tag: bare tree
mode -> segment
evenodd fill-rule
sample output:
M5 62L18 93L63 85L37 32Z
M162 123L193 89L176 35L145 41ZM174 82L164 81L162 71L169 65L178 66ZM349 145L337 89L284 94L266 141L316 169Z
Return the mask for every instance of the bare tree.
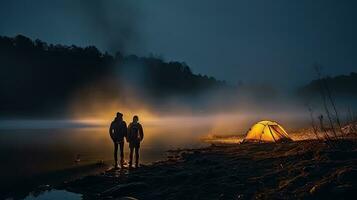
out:
M322 78L322 82L327 94L327 96L334 111L336 121L338 126L342 136L343 135L344 135L342 127L339 116L338 112L336 108L335 102L332 96L332 94L330 88L328 86L326 78Z
M318 131L315 125L314 119L313 116L313 111L310 105L307 104L308 109L310 114L311 124L311 125L313 129L313 133L314 133L317 140L321 140L320 139L318 135Z
M322 78L321 70L321 66L315 63L314 68L317 74L318 78L319 88L320 92L323 102L324 109L327 116L329 122L330 128L334 135L334 138L337 138L337 133L336 133L332 117L330 111L328 107L326 93Z

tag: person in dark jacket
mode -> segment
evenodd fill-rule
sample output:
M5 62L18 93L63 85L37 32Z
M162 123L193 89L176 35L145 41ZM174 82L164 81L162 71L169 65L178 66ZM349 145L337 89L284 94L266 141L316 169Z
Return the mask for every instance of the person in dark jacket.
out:
M123 114L119 112L116 115L116 117L112 122L110 126L109 131L110 136L113 141L114 145L114 158L115 162L114 167L117 168L118 168L118 144L120 148L120 163L121 167L123 167L124 161L124 138L128 137L127 136L127 126L125 121L123 121Z
M130 158L129 165L130 169L132 166L133 154L135 150L135 167L138 167L139 165L139 153L140 143L143 139L144 138L144 134L142 126L139 122L139 120L138 116L135 115L133 118L133 122L130 123L128 127L128 134L127 141L129 142L130 154Z

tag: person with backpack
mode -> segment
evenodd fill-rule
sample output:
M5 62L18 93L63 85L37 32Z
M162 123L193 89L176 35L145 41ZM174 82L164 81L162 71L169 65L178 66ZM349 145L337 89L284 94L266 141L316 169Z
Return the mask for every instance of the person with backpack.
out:
M109 133L112 140L114 144L114 161L115 159L114 167L117 168L118 168L118 145L120 149L120 164L121 168L123 168L124 160L124 138L127 138L127 127L126 123L123 119L123 114L119 112L118 111L115 118L112 122L109 129Z
M136 168L139 167L139 152L140 144L144 137L144 134L142 126L139 122L139 120L138 116L135 115L133 118L133 122L130 123L128 127L128 134L127 141L129 142L130 156L129 164L129 168L132 168L132 163L134 150L135 152L135 166Z

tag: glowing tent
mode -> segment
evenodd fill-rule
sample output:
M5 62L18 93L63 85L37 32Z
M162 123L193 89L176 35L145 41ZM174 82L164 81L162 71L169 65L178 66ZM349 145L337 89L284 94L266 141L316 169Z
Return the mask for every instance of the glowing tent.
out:
M275 122L269 121L260 121L253 125L249 130L243 142L276 142L287 141L291 141L291 139L288 135L287 133L282 126Z

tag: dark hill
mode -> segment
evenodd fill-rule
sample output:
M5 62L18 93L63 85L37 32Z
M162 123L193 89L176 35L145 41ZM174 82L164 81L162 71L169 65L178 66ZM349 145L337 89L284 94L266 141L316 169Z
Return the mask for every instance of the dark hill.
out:
M193 74L189 67L185 63L175 62L166 62L161 59L150 57L124 56L119 52L114 56L107 53L103 53L93 46L84 47L47 44L40 40L33 40L21 35L14 37L0 37L0 112L4 115L35 115L43 113L49 114L56 113L64 108L75 91L84 89L90 85L97 85L99 91L107 93L108 98L117 98L125 95L123 91L128 85L135 92L154 99L158 97L162 99L174 95L195 95L207 90L226 87L226 84L211 77Z
M357 97L357 73L352 72L348 75L341 75L333 77L328 77L324 78L325 83L334 95L343 96L352 96ZM323 80L313 80L308 84L298 89L298 94L305 97L311 97L315 96L320 95L320 88Z

